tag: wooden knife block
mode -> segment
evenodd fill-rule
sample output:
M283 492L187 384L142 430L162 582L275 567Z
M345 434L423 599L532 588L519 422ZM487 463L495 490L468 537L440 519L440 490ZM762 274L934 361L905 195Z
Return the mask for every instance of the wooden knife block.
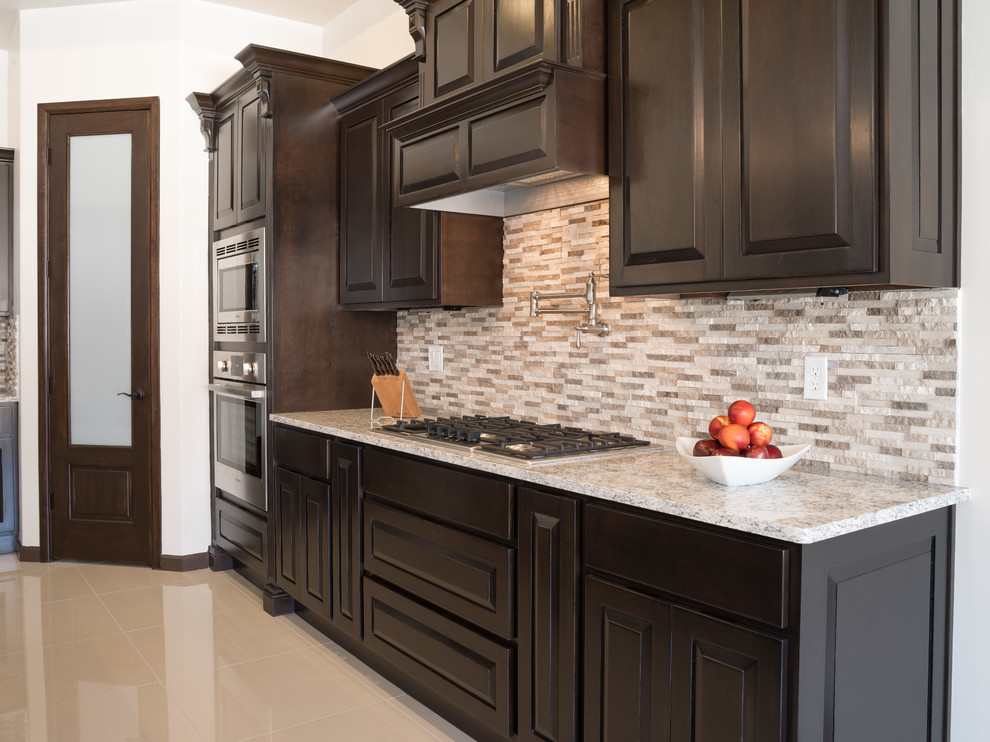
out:
M421 411L410 383L405 371L400 369L399 375L372 375L372 385L386 415L395 418L413 418L421 416Z

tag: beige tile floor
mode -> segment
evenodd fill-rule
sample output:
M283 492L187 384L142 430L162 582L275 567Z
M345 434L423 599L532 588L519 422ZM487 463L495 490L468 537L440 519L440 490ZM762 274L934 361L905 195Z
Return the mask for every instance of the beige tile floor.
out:
M47 564L20 563L13 554L0 556L0 742L235 742L243 740L281 742L470 742L470 738L418 703L295 616L270 617L262 610L260 592L233 572L162 572L138 567L70 562Z

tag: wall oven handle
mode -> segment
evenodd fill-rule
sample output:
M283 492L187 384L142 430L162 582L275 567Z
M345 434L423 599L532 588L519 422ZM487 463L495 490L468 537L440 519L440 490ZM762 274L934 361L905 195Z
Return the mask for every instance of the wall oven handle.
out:
M240 397L246 399L264 399L266 394L265 390L244 389L218 384L209 384L209 390L227 395Z

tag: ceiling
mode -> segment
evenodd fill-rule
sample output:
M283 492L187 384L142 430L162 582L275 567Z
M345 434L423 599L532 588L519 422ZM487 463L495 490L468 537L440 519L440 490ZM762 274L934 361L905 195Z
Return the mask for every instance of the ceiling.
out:
M216 3L246 10L303 22L322 27L357 0L209 0ZM105 2L116 2L121 0L0 0L0 14L23 10L97 4Z

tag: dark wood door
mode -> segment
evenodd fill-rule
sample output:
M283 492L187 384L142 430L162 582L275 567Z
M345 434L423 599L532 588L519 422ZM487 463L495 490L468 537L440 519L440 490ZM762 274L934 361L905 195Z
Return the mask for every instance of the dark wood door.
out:
M593 577L585 579L584 742L665 742L669 739L671 686L670 668L671 646L671 606L663 601Z
M361 589L363 568L361 535L362 531L362 505L363 495L360 477L362 448L334 440L332 447L332 508L331 525L332 531L333 593L334 599L333 621L341 629L360 641L363 635L362 618L362 594Z
M673 609L671 681L671 742L779 742L784 739L782 677L786 641L682 609Z
M721 0L626 0L608 5L609 68L610 76L609 96L610 240L611 285L613 289L718 280L721 276L722 244L721 156L722 58Z
M381 101L376 101L342 117L340 124L341 137L340 150L341 155L340 176L341 181L340 216L340 304L352 304L382 301L382 258L380 240L380 212L381 194L379 165L380 145Z
M581 561L579 503L573 499L521 488L518 493L519 521L519 624L518 628L519 670L518 676L519 710L518 733L520 740L563 742L579 738L580 725L577 718L579 691L579 638Z
M46 147L40 180L44 218L41 265L50 275L42 280L44 320L42 324L42 407L46 470L42 493L51 493L42 509L46 519L50 515L50 555L54 557L157 565L160 560L157 337L158 99L83 103L42 105L40 146Z
M530 61L542 58L555 59L556 8L558 4L557 0L488 0L492 8L485 13L485 78L489 79L505 71ZM560 3L561 7L566 7L574 13L574 3ZM566 33L563 29L561 35Z
M430 40L430 48L427 53L427 62L424 67L424 96L427 103L470 86L483 79L484 52L483 33L486 0L440 0L431 4L427 10L427 36Z
M237 176L237 223L243 223L265 216L267 188L266 183L267 173L268 127L265 115L267 107L257 89L253 88L240 96L237 102L238 155L234 165Z
M276 546L276 579L278 586L295 599L299 599L301 593L300 586L299 545L300 531L301 478L298 474L277 466L274 470L274 491L277 522L278 542Z
M438 273L439 249L439 215L435 212L416 208L391 206L392 169L396 166L391 157L391 136L383 132L381 144L383 167L379 178L381 202L391 207L384 212L385 220L382 230L384 285L383 297L385 301L435 301L439 299ZM419 104L419 86L418 81L385 98L383 102L386 123L416 109Z
M275 495L278 517L277 522L278 538L276 560L276 579L278 586L300 603L326 618L331 618L330 571L330 490L326 484L295 473L282 467L276 467L274 471Z

